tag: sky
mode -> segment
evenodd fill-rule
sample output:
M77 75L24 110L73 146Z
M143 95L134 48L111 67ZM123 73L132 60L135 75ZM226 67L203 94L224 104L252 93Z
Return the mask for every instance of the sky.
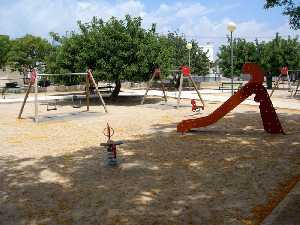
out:
M228 33L226 26L229 21L233 21L238 25L234 36L253 40L257 38L260 40L267 40L272 39L277 31L284 36L290 35L293 37L300 34L300 30L294 31L289 28L288 17L281 15L281 8L277 8L266 10L263 8L264 0L253 0L249 1L245 0L172 0L104 0L0 0L0 34L4 34L8 35L12 38L20 37L28 33L48 38L51 31L64 35L68 31L77 29L76 21L80 20L87 23L93 16L102 17L105 21L112 16L122 19L127 14L135 16L141 16L143 19L143 26L148 29L152 23L156 23L158 33L165 33L172 31L177 31L185 34L188 40L193 39L197 40L201 44L210 43L217 47L226 41L226 36Z

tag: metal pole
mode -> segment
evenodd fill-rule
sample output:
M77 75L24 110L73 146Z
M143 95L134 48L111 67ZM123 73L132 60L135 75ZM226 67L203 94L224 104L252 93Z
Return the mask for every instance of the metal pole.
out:
M38 122L38 76L36 75L38 75L36 72L35 84L34 82L35 97L35 122Z
M87 72L86 77L86 85L85 90L86 88L86 94L85 92L86 96L86 101L87 111L89 111L90 105L90 86L89 75Z
M182 90L183 80L183 74L181 73L180 79L180 83L178 96L177 101L177 109L179 107L181 94Z
M190 66L191 63L191 53L190 55L191 50L189 48L189 68L191 65Z
M233 75L234 77L233 73L234 69L233 68L233 32L231 32L231 83L232 95L234 94L233 87Z

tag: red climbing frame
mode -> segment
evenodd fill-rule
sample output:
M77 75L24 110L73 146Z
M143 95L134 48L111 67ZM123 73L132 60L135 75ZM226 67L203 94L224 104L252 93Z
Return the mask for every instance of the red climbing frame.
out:
M246 99L253 94L256 94L254 100L260 103L259 107L262 120L265 131L273 134L280 133L284 133L280 122L271 101L266 89L263 85L264 77L264 72L259 65L252 63L248 63L243 65L243 74L251 74L251 80L232 96L223 104L212 113L208 116L195 119L184 120L177 125L177 132L186 132L194 128L204 127L214 123L225 116L228 113Z

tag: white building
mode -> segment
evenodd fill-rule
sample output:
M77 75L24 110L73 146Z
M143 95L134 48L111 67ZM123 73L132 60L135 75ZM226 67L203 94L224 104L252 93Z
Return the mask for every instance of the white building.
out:
M8 68L5 70L0 69L0 86L5 86L6 83L11 82L19 82L17 83L21 84L24 82L21 80L21 76L20 73L15 71L15 72L10 71L10 69Z
M199 45L200 49L201 47L204 53L206 53L207 51L207 55L211 63L215 62L214 61L214 49L213 45L208 42L209 43L207 43L204 45Z

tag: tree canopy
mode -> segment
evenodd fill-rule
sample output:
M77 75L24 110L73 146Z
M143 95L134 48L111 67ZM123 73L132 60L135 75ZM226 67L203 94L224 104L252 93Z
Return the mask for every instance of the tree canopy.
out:
M154 65L159 66L165 75L171 69L177 68L182 64L188 64L188 51L186 48L187 40L176 33L170 33L167 35L157 35L155 23L148 29L144 29L141 24L143 20L139 17L132 17L128 15L123 20L119 20L113 17L105 23L102 19L94 17L91 22L87 23L78 22L79 32L71 32L67 35L62 37L53 36L60 44L56 49L55 56L48 58L47 66L48 72L55 72L68 71L72 72L85 70L88 67L94 70L95 77L98 79L115 81L118 80L141 81L148 80L150 68ZM205 53L199 48L197 43L194 40L191 52L192 56L192 66L194 73L205 74L208 72L208 59Z
M265 7L267 9L275 7L283 7L283 14L289 16L289 23L292 29L296 29L294 30L300 29L300 5L298 0L294 1L295 0L266 0ZM296 1L298 4L298 5L295 3Z
M8 53L8 61L10 68L14 70L23 71L24 67L27 68L31 68L38 67L44 64L46 60L46 57L50 54L52 47L49 42L45 39L31 35L27 35L25 36L11 41L11 47Z
M299 69L300 65L300 44L297 38L290 38L285 39L281 37L277 34L273 40L266 42L265 41L261 42L257 40L254 42L249 42L244 39L237 38L233 40L234 63L234 75L238 77L241 73L242 65L247 62L254 62L259 64L263 67L266 72L270 72L275 75L278 74L279 69L286 64L290 69ZM231 76L230 51L231 48L229 44L227 45L222 45L218 54L219 61L219 65L221 70L225 76Z
M5 67L7 63L8 57L8 53L10 50L10 41L9 36L5 35L0 35L0 69L5 69Z
M97 80L106 80L120 83L121 80L134 81L144 81L149 79L151 71L155 66L160 66L163 75L168 76L171 69L177 69L182 65L189 65L189 51L186 47L188 42L183 35L170 31L166 36L156 33L156 25L152 24L148 29L142 28L142 18L127 16L123 19L111 18L106 22L94 16L91 21L86 23L78 22L78 31L68 32L63 36L51 31L52 45L45 39L28 34L23 37L12 40L7 36L0 36L0 68L9 63L11 69L21 71L25 68L43 67L47 72L52 73L82 72L89 68L93 70L94 75ZM239 75L243 64L247 62L255 62L261 64L266 71L276 74L279 68L286 64L292 69L300 69L300 45L297 37L284 39L277 34L273 40L267 42L263 41L248 42L244 39L238 38L233 40L234 60L234 74ZM204 75L208 73L210 63L206 54L194 39L192 40L191 58L192 74ZM222 45L218 54L218 62L221 70L225 76L230 76L231 72L230 61L230 45ZM65 84L76 84L81 81L74 76L73 80L58 77L58 82ZM289 4L284 1L268 1L267 7L272 7L276 4Z
M42 69L49 73L59 73L80 72L85 71L89 68L93 70L94 77L98 80L104 80L116 82L120 85L120 81L124 80L131 81L144 81L149 79L151 71L154 67L160 67L163 75L168 76L171 69L177 69L182 65L188 65L188 59L189 51L186 47L187 41L184 36L172 31L166 35L159 35L156 31L156 25L152 24L148 29L142 28L142 19L139 17L132 17L128 15L123 19L118 19L114 17L105 22L101 19L94 17L91 21L86 23L78 22L78 31L67 32L63 37L54 32L49 32L52 39L52 45L45 39L28 34L23 37L12 40L5 36L0 36L0 42L1 48L0 57L0 67L4 66L7 61L12 70L22 71L36 67ZM190 49L192 73L200 75L208 74L209 62L207 55L198 45L197 41L192 41L192 49ZM82 80L75 76L70 79L65 77L56 77L54 81L67 85L77 84Z

